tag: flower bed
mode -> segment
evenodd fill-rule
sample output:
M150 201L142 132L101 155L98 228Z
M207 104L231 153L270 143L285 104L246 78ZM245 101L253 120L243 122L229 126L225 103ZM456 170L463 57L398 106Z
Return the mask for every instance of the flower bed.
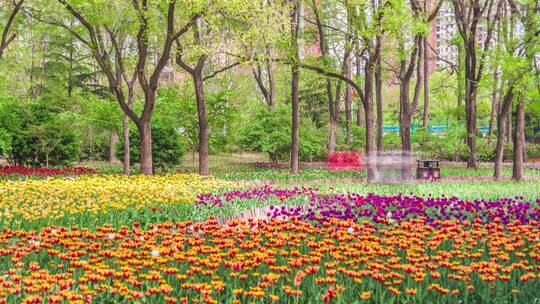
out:
M525 202L522 197L508 198L502 198L496 201L480 199L470 201L460 199L456 197L423 197L411 195L384 196L371 194L365 196L353 193L343 194L324 194L311 188L279 189L265 187L265 188L242 191L233 191L218 195L207 194L198 196L198 203L209 206L220 206L226 208L231 204L235 204L239 200L248 200L260 202L268 202L270 212L266 216L270 218L287 217L293 216L320 224L333 219L358 221L368 219L376 223L388 221L402 221L411 218L423 218L426 224L434 225L442 220L479 221L483 223L496 222L507 224L516 220L524 224L534 221L540 221L540 198L534 202Z
M0 281L0 302L57 303L64 301L107 302L188 303L245 303L249 302L312 303L330 302L379 303L457 303L461 301L473 303L490 303L494 302L531 303L540 295L538 284L540 270L539 223L532 221L527 225L515 220L504 227L501 223L477 224L454 221L439 221L440 229L435 229L422 218L407 220L395 225L363 223L331 219L319 227L292 217L289 221L233 221L221 226L214 219L201 223L184 222L159 224L147 230L140 229L137 224L117 230L104 226L94 232L78 228L48 227L38 233L6 230L0 234L0 259L3 271Z
M3 230L0 234L0 303L52 303L75 302L98 303L317 303L325 302L346 303L532 303L540 296L540 199L526 202L523 197L468 200L442 196L335 194L308 188L279 189L268 187L257 189L216 192L239 184L202 176L177 174L160 176L84 176L74 179L55 179L0 182L0 207ZM19 229L12 221L37 221L29 230ZM265 212L261 218L250 207ZM99 219L86 214L100 214Z
M2 166L0 169L0 176L14 175L29 176L43 176L66 175L73 175L94 174L98 172L94 169L82 167L67 167L59 169L50 169L38 167L9 166Z
M126 209L137 210L143 207L162 204L181 203L192 203L198 194L209 192L228 187L235 187L238 183L222 181L211 177L205 177L193 174L177 174L173 175L149 176L94 175L81 177L76 179L58 179L11 181L0 181L0 219L7 222L24 220L29 221L44 219L55 219L62 218L70 214L85 213L112 212Z

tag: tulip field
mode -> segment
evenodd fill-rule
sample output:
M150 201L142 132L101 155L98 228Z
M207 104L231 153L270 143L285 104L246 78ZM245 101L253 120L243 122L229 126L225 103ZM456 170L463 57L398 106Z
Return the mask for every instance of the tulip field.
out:
M76 223L85 224L97 217L104 218L104 224L120 212L128 210L137 213L145 207L172 204L176 205L191 204L194 200L197 193L209 192L224 187L233 187L236 183L223 181L208 177L203 177L196 175L182 175L176 174L150 177L138 176L129 177L118 175L87 175L75 178L55 178L0 182L0 212L1 218L0 222L3 226L19 228L38 228L49 223L64 224L68 225ZM121 221L116 218L115 222Z
M429 182L411 185L382 185L345 182L354 172L323 172L317 180L332 180L331 184L300 184L301 177L285 183L280 175L273 184L222 177L204 177L193 174L168 174L152 176L101 174L93 170L65 168L57 171L5 169L5 179L0 180L0 303L377 303L538 303L540 296L540 184L534 181L519 183L510 182L457 184Z

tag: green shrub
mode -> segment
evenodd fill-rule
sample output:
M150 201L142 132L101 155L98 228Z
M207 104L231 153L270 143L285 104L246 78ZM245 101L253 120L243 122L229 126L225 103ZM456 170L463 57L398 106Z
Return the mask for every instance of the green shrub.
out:
M288 160L290 158L291 136L291 111L289 107L285 106L272 109L264 108L257 111L252 118L240 132L242 146L250 150L267 153L270 159L275 162ZM299 157L301 161L315 161L324 159L326 155L325 140L326 142L326 132L325 128L316 129L313 125L303 121L300 129Z
M184 154L183 147L180 136L175 128L166 124L161 124L152 122L152 152L153 162L155 169L160 169L176 165L180 163ZM133 126L130 129L130 164L140 163L140 136L137 128ZM123 161L124 157L124 142L122 137L118 143L117 152L117 157Z
M12 134L11 134L7 131L1 128L0 129L0 156L7 157L12 153Z
M390 132L392 133L383 134L383 146L385 150L400 150L401 148L401 141L399 133Z
M326 139L327 131L323 128L315 129L315 127L310 125L303 124L300 130L299 158L302 161L310 162L321 161L326 159L327 152L326 145Z
M365 146L365 128L360 127L353 123L352 122L350 126L351 138L351 142L346 144L346 129L341 127L338 137L337 151L362 151L363 154Z
M55 144L54 148L50 151L49 156L49 164L55 166L66 166L73 163L77 161L80 153L80 142L78 138L78 134L71 130L62 130L56 129L59 130L59 137ZM44 154L43 150L40 154L40 161L42 165L45 161Z
M540 144L527 144L526 146L526 150L527 158L540 158Z
M41 100L23 103L5 96L0 96L0 152L11 163L17 165L42 166L46 164L47 157L49 165L56 166L63 166L71 164L78 159L80 152L80 144L78 133L74 131L73 121L71 117L62 112L56 107L52 106Z

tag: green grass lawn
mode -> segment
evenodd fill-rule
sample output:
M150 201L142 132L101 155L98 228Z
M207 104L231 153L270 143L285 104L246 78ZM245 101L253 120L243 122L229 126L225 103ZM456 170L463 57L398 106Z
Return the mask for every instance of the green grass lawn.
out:
M331 186L322 185L318 188L336 191L347 191L361 194L374 193L383 195L395 195L400 193L405 194L413 193L422 196L438 196L442 195L449 196L456 196L462 199L471 200L481 198L492 200L496 200L503 197L508 197L523 196L526 200L533 201L540 198L540 182L536 181L524 181L520 182L508 181L453 181L451 182L428 182L405 184L387 184L365 183L351 184L353 183L337 183Z
M244 153L242 154L228 154L210 155L209 164L211 174L221 179L247 182L245 187L259 187L269 184L275 187L290 188L296 186L310 186L331 191L347 191L359 193L372 193L393 195L400 193L407 194L412 192L418 195L439 195L456 196L466 199L484 198L489 199L496 199L502 197L524 196L527 200L535 200L540 198L540 169L525 169L526 181L516 182L508 180L497 182L490 179L493 172L493 167L483 167L476 169L467 169L464 165L442 164L441 175L444 179L440 182L424 182L389 184L365 182L365 171L332 171L324 169L310 167L301 169L299 174L291 174L287 168L262 168L253 166L252 163L269 161L260 153ZM190 155L186 156L185 161L182 165L164 170L168 172L178 171L197 172L197 158ZM119 173L123 170L120 164L112 165L102 162L98 163L82 164L98 168L100 172L109 173ZM511 175L511 167L504 167L503 172L507 178Z

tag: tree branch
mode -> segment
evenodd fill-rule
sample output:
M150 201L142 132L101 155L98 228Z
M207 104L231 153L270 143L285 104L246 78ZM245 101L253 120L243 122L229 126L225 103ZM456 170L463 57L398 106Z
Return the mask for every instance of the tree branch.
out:
M480 63L478 69L478 74L475 80L477 83L481 80L483 72L483 68L485 64L488 48L489 48L492 37L493 32L493 28L492 26L488 26L487 32L486 34L486 38L484 42L482 56L481 54ZM500 15L500 11L502 6L502 1L498 3L496 14L494 17L493 21L495 22L499 19ZM490 21L489 18L490 14L488 12L488 22ZM491 7L490 5L490 9L491 11Z
M16 34L12 33L10 37L8 39L8 34L12 26L13 22L21 7L24 1L25 0L20 0L19 2L15 2L13 10L12 10L10 15L2 32L0 43L0 58L1 58L4 52L4 51L12 41L16 38Z
M88 46L94 58L105 75L109 84L109 90L114 93L119 104L124 113L128 115L137 125L141 119L131 109L126 102L125 95L120 84L112 70L111 64L111 60L108 53L101 50L103 43L98 36L96 30L81 13L77 11L65 0L58 0L70 13L74 17L85 27L91 40L89 41L83 38L71 29L69 32ZM59 22L54 22L59 26L66 28L68 27Z
M356 82L349 78L339 73L331 72L332 71L327 71L319 67L300 63L299 66L301 68L317 72L318 73L325 76L335 78L341 80L345 82L355 89L361 99L361 102L365 105L366 102L363 91L359 85Z
M239 61L238 61L231 64L215 71L211 74L203 78L203 80L207 80L212 78L216 76L221 73L233 68L241 64Z
M429 15L427 21L429 22L433 21L436 17L440 9L441 8L444 1L445 0L439 0L437 5L433 12ZM425 13L427 14L428 12L426 11Z

